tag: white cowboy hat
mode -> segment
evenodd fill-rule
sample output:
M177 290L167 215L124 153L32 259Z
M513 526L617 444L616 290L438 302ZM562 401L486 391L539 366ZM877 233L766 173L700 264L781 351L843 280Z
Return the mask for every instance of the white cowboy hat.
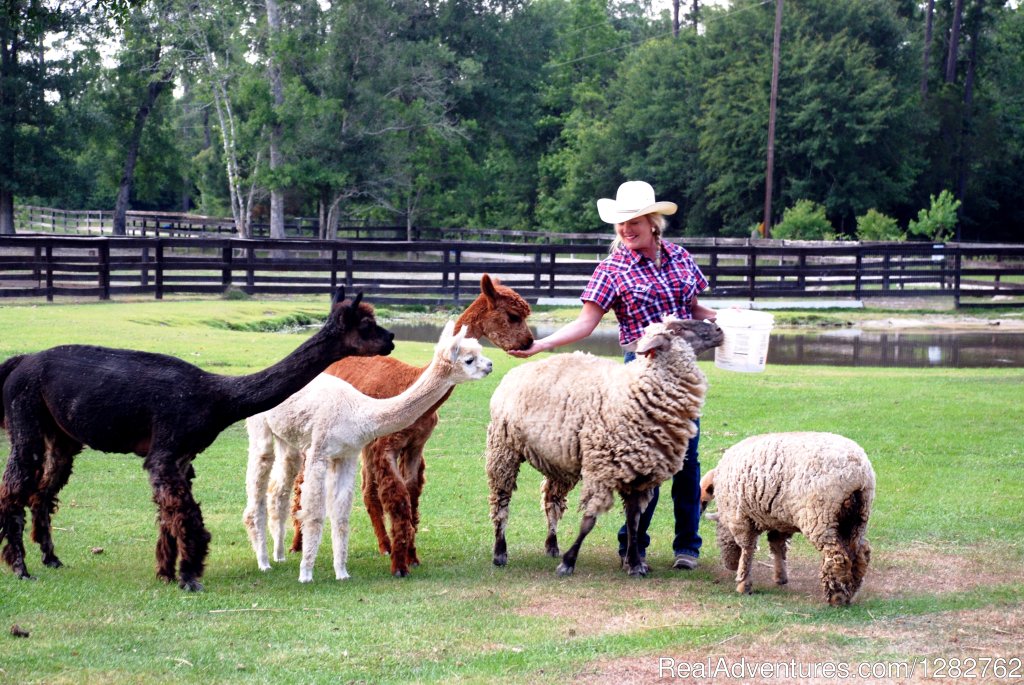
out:
M600 217L605 223L616 224L626 222L633 218L653 213L668 215L674 214L677 210L677 204L667 201L656 201L654 190L650 184L642 181L626 181L619 186L615 199L604 198L597 200L597 206Z

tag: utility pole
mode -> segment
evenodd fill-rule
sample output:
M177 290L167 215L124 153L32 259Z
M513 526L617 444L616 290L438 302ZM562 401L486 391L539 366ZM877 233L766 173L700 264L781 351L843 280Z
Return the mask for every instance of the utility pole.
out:
M772 202L774 159L774 148L780 57L780 49L783 0L776 0L776 9L773 44L773 56L769 118L766 171L766 184L763 222L765 238L771 238L772 214Z

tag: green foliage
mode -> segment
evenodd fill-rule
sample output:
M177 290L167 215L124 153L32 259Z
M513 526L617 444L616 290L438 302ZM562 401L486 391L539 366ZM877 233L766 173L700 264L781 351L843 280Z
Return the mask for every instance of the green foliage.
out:
M785 210L782 221L771 229L771 237L780 239L813 240L834 239L834 229L827 217L825 207L811 200L803 199L797 201L795 205Z
M904 232L900 230L896 220L872 208L856 219L857 239L867 241L900 241L905 240L906 236Z
M946 242L954 235L958 220L957 212L962 203L947 190L942 190L938 196L931 195L929 208L920 210L916 219L909 222L907 229L909 234L937 242Z

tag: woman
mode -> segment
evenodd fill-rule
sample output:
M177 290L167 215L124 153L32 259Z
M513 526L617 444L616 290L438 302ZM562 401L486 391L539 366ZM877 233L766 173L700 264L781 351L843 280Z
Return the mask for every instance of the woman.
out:
M591 334L608 310L614 310L626 364L635 359L635 347L646 326L670 314L686 319L715 319L716 311L699 304L697 297L709 284L686 249L661 239L668 216L677 212L676 203L656 200L653 188L644 181L628 181L619 186L615 199L601 198L596 203L602 220L615 226L616 235L609 256L599 264L581 295L583 306L577 319L522 351L509 351L511 355L523 358L581 340ZM701 543L698 528L700 512L699 492L700 468L698 457L699 425L698 434L690 441L683 469L673 477L672 496L675 516L674 561L672 568L688 570L696 567ZM652 500L641 517L638 528L638 545L643 558L650 541L647 531L660 493L656 488ZM625 556L626 531L623 525L618 534L620 559Z

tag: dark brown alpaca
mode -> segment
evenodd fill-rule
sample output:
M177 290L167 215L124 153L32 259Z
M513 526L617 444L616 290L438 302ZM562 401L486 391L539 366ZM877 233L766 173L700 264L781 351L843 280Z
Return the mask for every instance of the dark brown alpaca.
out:
M415 533L419 523L418 502L425 482L423 450L438 421L437 409L450 397L450 391L437 404L405 430L373 440L362 452L362 486L364 501L377 537L380 553L391 555L391 572L398 577L408 576L410 567L420 564L415 547ZM523 349L532 346L533 338L526 321L530 311L529 304L514 291L485 274L481 280L481 293L456 321L456 330L466 325L470 337L487 338L504 350ZM378 398L392 397L399 394L414 383L424 370L391 358L344 359L330 366L326 372L342 378L364 394ZM293 517L295 532L291 551L302 551L301 524ZM295 515L300 510L301 470L295 488L292 511ZM385 523L385 514L391 519L391 531L389 536Z
M198 591L211 534L204 528L200 507L192 497L193 459L214 441L224 428L249 416L270 409L300 389L333 362L345 356L387 354L393 350L393 335L376 324L371 306L361 303L361 294L352 302L344 301L340 290L324 327L283 360L256 374L234 377L211 374L174 357L146 352L70 344L12 358L0 366L0 387L3 401L0 422L7 430L12 448L0 488L0 543L7 539L2 556L18 577L28 578L23 539L26 505L32 509L34 539L41 547L44 565L56 568L63 565L54 553L49 523L58 503L57 496L71 474L73 457L86 445L100 451L142 455L158 509L157 576L169 582L178 579L183 590Z

